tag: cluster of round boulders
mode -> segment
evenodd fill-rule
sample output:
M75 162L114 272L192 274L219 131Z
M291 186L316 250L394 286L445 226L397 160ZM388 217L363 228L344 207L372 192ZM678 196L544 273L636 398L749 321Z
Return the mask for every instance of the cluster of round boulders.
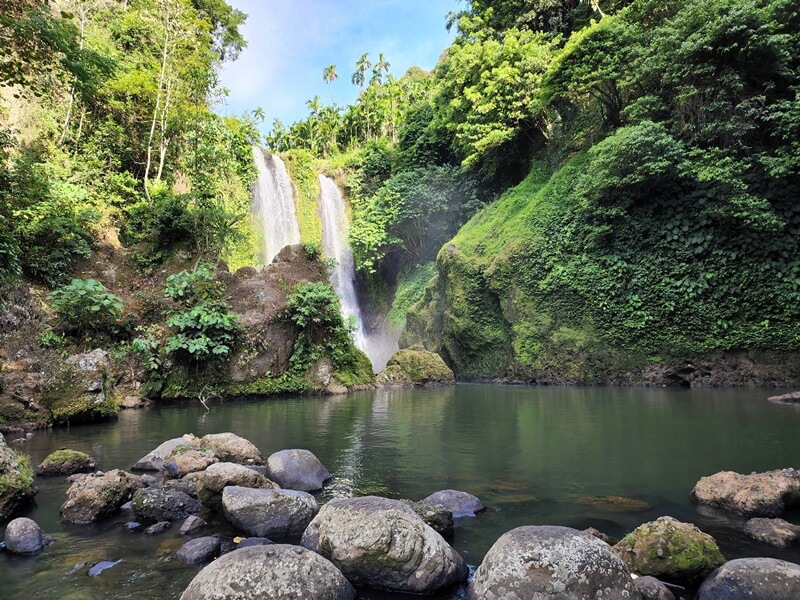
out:
M469 585L467 597L471 600L525 600L530 599L545 600L569 598L635 599L639 597L630 573L621 559L607 544L588 534L571 528L552 526L527 526L517 528L501 536L488 552Z
M614 548L631 571L679 583L696 583L726 561L713 537L704 533L694 525L678 521L670 517L661 517L655 521L643 524L622 539Z
M729 511L749 517L777 517L793 506L800 506L800 473L792 468L745 475L730 471L723 471L708 477L702 477L691 492L691 499L699 504Z
M92 457L82 452L63 448L50 454L36 467L35 471L38 476L59 476L90 472L96 469L96 462Z
M278 487L275 483L263 475L241 464L223 462L212 464L197 475L196 493L199 501L204 505L216 511L222 511L222 493L225 488L231 486L266 489L273 489Z
M466 580L468 572L467 567L461 556L437 533L432 529L410 508L402 502L373 496L358 498L332 500L322 508L304 532L301 543L304 547L319 553L334 564L352 583L380 589L414 593L431 593Z

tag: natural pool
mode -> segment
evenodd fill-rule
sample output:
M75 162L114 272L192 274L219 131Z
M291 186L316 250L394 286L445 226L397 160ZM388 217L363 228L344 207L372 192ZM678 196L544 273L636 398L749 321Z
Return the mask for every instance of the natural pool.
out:
M39 432L21 448L37 465L49 452L64 446L88 452L98 460L99 469L126 468L164 440L190 432L197 434L231 431L254 442L265 456L284 448L306 448L314 452L337 478L319 498L367 492L417 500L439 489L456 488L478 495L490 509L486 513L457 527L453 544L470 565L476 566L500 534L520 525L555 524L582 529L591 526L618 537L644 522L665 515L692 522L717 538L725 557L770 556L800 563L800 548L781 550L756 542L741 533L742 519L708 511L698 512L687 497L698 478L724 469L749 473L800 465L800 406L770 404L765 398L776 390L673 390L617 388L555 388L460 385L454 387L422 390L379 390L332 398L307 397L240 402L212 406L208 413L199 405L165 407L122 413L115 423ZM58 511L68 486L62 478L37 480L41 491L29 515L58 540L38 556L26 558L0 553L0 599L177 598L197 571L173 556L184 540L176 527L157 537L126 531L124 514L98 527L65 526L59 522ZM579 498L598 495L628 496L650 502L654 509L640 513L621 512L579 504ZM96 577L87 577L88 563L123 559L120 564ZM365 599L399 598L403 595L366 592ZM224 534L234 533L220 522L216 530ZM785 518L800 524L800 511ZM459 597L457 591L439 598Z

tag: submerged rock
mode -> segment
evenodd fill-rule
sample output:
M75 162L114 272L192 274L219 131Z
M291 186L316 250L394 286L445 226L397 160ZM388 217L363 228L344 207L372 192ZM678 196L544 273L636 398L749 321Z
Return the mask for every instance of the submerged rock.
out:
M745 475L729 471L720 472L708 477L703 477L696 485L691 493L692 500L701 505L706 505L753 517L779 517L786 509L800 504L800 473L792 468Z
M796 391L787 394L769 397L767 401L778 403L785 403L789 404L796 403L800 403L800 391Z
M402 349L395 353L389 360L385 369L377 377L377 383L391 387L407 387L441 385L450 385L455 383L455 377L453 372L444 362L438 354L426 350L420 345Z
M319 553L336 565L349 580L355 584L382 589L415 593L431 593L467 579L468 570L460 555L452 548L410 508L402 502L371 496L361 498L333 500L324 506L305 531L301 542L304 547Z
M651 576L637 577L634 582L636 588L640 593L642 600L676 600L671 591L659 580Z
M122 560L118 560L116 561L103 561L95 565L88 570L87 575L93 577L100 575L104 571L113 567L122 562Z
M162 488L147 488L138 490L133 494L132 505L133 511L137 518L141 520L154 522L182 520L200 511L202 507L199 501L194 499L182 492L174 490L166 490Z
M0 433L0 478L4 483L0 488L0 522L5 522L19 512L25 505L29 504L38 490L33 484L33 471L30 467L28 458L7 446L4 436Z
M720 551L714 538L700 530L694 525L680 522L670 517L661 517L655 521L641 525L617 544L614 548L631 571L638 573L681 583L695 583L726 561Z
M749 520L745 525L744 530L748 535L762 542L779 547L787 547L800 541L800 526L794 525L782 519L755 518Z
M280 539L300 537L319 510L319 506L313 496L307 493L293 490L271 489L256 489L233 486L229 486L223 489L222 502L224 515L231 524L250 535L262 537L271 537Z
M617 496L594 496L590 497L585 497L578 499L577 503L605 510L628 512L643 512L653 509L652 505L644 501L632 498Z
M208 536L191 540L182 545L182 546L175 555L185 562L192 565L204 564L213 560L220 548L220 541L218 537L214 536Z
M200 439L200 443L202 447L210 448L219 461L233 463L258 465L263 464L263 459L260 452L257 447L248 440L232 433L226 432L227 433L209 434Z
M356 596L355 589L335 566L318 554L297 546L281 545L243 547L225 555L203 569L193 580L182 594L181 600L246 600L257 598L276 600L293 600L299 598L306 600L354 600Z
M36 522L28 518L18 518L11 521L8 525L6 530L4 540L6 549L9 553L24 555L32 555L40 552L49 545L55 542L54 538L43 531Z
M96 468L96 461L91 457L83 452L67 449L61 449L50 454L45 458L43 462L36 467L36 474L40 476L46 476L69 475L94 471Z
M781 560L769 558L744 558L730 561L713 572L703 583L698 592L698 600L736 600L745 598L779 600L797 600L800 596L800 566Z
M163 533L168 530L171 526L171 522L167 521L162 521L154 524L150 526L145 530L145 534L150 535L157 535Z
M460 518L473 517L487 509L477 497L462 491L448 489L436 492L423 499L422 502L437 504L442 506L452 513L453 518L457 519Z
M632 578L625 565L608 545L588 534L566 527L544 526L527 526L515 529L501 536L488 552L469 585L467 597L471 600L526 600L531 599L548 600L600 598L618 600L630 600L640 598Z
M279 487L264 476L240 464L223 462L211 465L197 476L197 497L204 505L218 511L222 511L222 502L221 495L224 488L230 486L265 489L274 489Z
M132 468L133 470L152 471L163 471L165 460L178 448L191 445L185 438L174 438L163 443L139 460Z
M144 481L139 477L121 470L113 470L105 473L82 475L73 482L67 493L68 499L62 506L60 512L62 520L77 524L89 524L109 517L117 513L125 502L131 499L134 492L145 485Z
M312 452L304 449L289 449L274 453L266 460L270 479L276 482L283 488L309 492L322 489L324 482L331 479L332 475L322 464Z

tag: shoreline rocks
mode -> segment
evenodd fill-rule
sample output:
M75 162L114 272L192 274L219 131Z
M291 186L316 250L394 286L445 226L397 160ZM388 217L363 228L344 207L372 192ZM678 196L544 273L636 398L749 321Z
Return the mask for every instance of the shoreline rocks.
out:
M602 598L618 600L640 598L632 578L621 558L605 543L590 535L571 528L552 526L527 526L514 529L501 536L487 553L469 585L467 595L468 600L532 599L543 600L558 600L566 598L599 598L598 590L602 590Z
M722 471L710 476L701 478L692 491L690 497L695 503L722 509L750 517L778 517L791 507L800 505L800 473L792 468L745 475L730 471Z
M451 547L410 508L403 502L372 496L358 498L333 500L323 506L304 533L301 542L302 546L319 553L334 564L354 584L392 591L428 594L466 580L469 571L461 556Z

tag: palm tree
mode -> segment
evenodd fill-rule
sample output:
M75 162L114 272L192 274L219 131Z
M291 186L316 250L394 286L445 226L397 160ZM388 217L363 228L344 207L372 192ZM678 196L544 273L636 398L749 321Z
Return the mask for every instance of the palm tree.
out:
M597 12L601 18L605 16L604 12L602 10L599 5L599 0L581 0L582 3L589 4L594 12Z
M389 70L391 65L386 59L383 53L380 53L378 63L375 64L373 68L373 75L372 82L376 82L382 85L384 74L388 76Z
M336 69L336 64L332 64L324 69L323 74L323 79L329 86L330 91L331 105L333 105L332 86L332 82L340 77Z
M356 64L356 69L351 78L352 83L362 89L366 81L366 73L372 66L368 59L368 53L363 53Z

